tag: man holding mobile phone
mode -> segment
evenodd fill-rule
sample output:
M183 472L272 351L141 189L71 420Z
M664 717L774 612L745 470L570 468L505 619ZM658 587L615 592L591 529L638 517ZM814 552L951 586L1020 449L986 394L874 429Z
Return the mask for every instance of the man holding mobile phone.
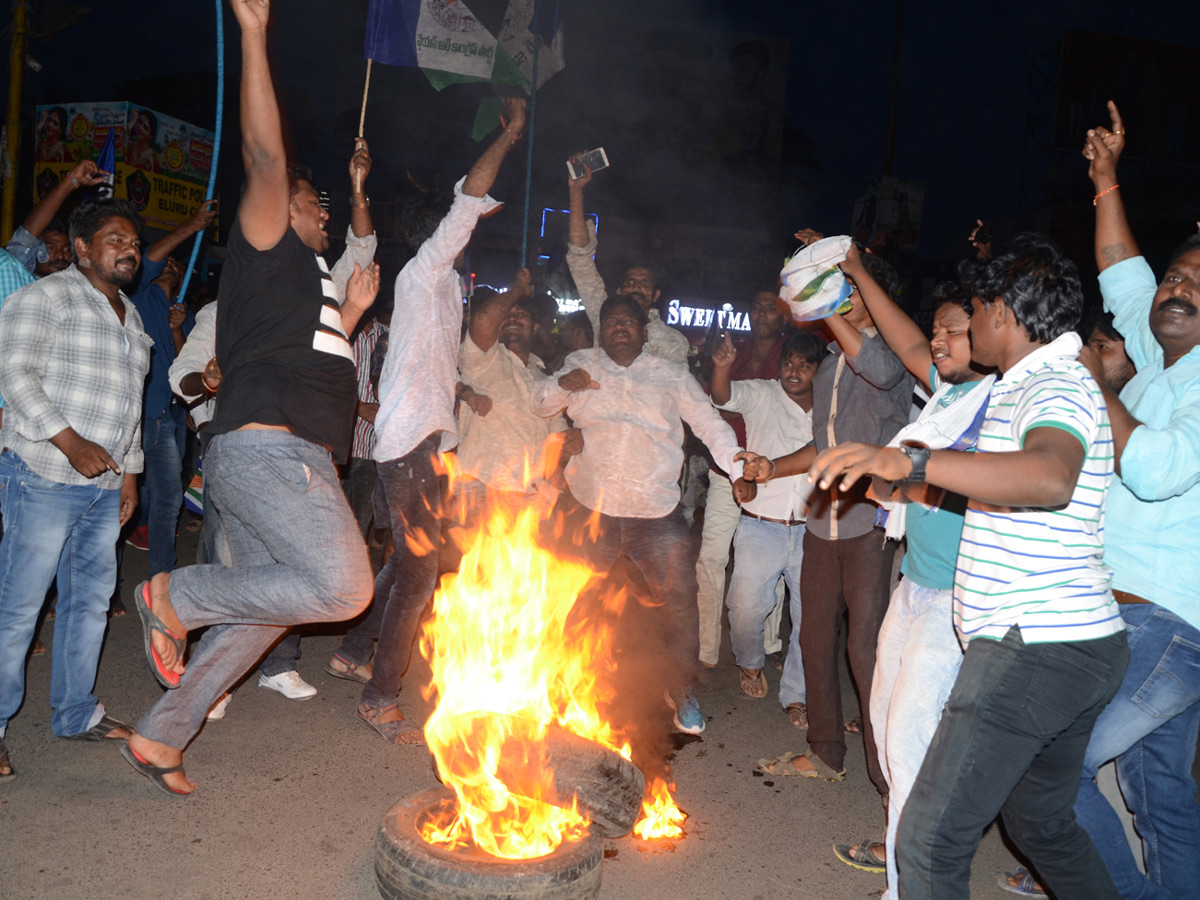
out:
M600 309L609 294L597 268L594 259L598 241L593 230L589 229L584 212L584 188L591 182L592 170L584 163L585 175L569 179L570 204L567 263L595 334L600 334ZM650 354L686 365L688 360L689 341L682 333L666 324L655 307L661 295L655 270L648 265L638 264L625 269L614 295L633 297L648 317L646 349ZM575 163L584 155L576 153L569 162Z

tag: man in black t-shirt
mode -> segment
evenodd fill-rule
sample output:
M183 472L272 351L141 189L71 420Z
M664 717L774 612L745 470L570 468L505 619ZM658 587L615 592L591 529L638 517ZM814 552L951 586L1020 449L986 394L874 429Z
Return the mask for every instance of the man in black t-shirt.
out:
M136 589L135 603L146 632L145 651L154 674L170 691L138 722L138 732L123 751L128 763L167 793L186 794L195 789L182 770L182 751L199 730L214 700L247 671L293 624L350 619L364 608L372 596L372 575L366 548L340 486L335 465L348 455L357 397L353 356L347 336L377 294L378 266L356 267L339 308L329 269L318 254L328 248L327 217L311 184L288 174L280 117L268 65L266 30L270 0L232 0L242 34L241 129L247 185L231 232L219 299L216 358L223 374L206 462L209 492L226 532L233 565L197 565L158 575ZM207 628L184 669L183 652L189 630Z

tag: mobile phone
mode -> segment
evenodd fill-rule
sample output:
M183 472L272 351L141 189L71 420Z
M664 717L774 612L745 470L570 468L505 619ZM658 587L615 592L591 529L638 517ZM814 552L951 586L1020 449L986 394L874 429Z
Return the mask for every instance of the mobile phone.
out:
M588 173L585 167L590 168L593 173L602 169L606 168L610 165L604 148L598 148L583 154L578 160L567 160L567 166L571 179L579 179Z

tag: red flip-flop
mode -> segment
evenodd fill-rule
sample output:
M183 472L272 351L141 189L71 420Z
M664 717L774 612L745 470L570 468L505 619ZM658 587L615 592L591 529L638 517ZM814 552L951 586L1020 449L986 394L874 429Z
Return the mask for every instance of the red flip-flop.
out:
M169 629L163 621L150 609L149 602L150 585L148 581L140 583L134 594L134 603L144 628L144 650L152 671L159 683L168 689L178 688L180 684L180 674L166 668L152 643L152 634L156 631L164 635L174 644L178 658L182 659L186 648L186 637L182 638Z

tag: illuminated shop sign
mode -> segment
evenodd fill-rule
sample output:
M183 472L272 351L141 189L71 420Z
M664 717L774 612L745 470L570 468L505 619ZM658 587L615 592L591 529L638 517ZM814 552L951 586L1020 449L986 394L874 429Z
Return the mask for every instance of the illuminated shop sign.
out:
M666 321L668 325L680 327L709 328L715 321L718 328L734 331L751 331L747 313L735 310L732 304L726 303L719 308L682 305L680 299L673 299L669 301Z

